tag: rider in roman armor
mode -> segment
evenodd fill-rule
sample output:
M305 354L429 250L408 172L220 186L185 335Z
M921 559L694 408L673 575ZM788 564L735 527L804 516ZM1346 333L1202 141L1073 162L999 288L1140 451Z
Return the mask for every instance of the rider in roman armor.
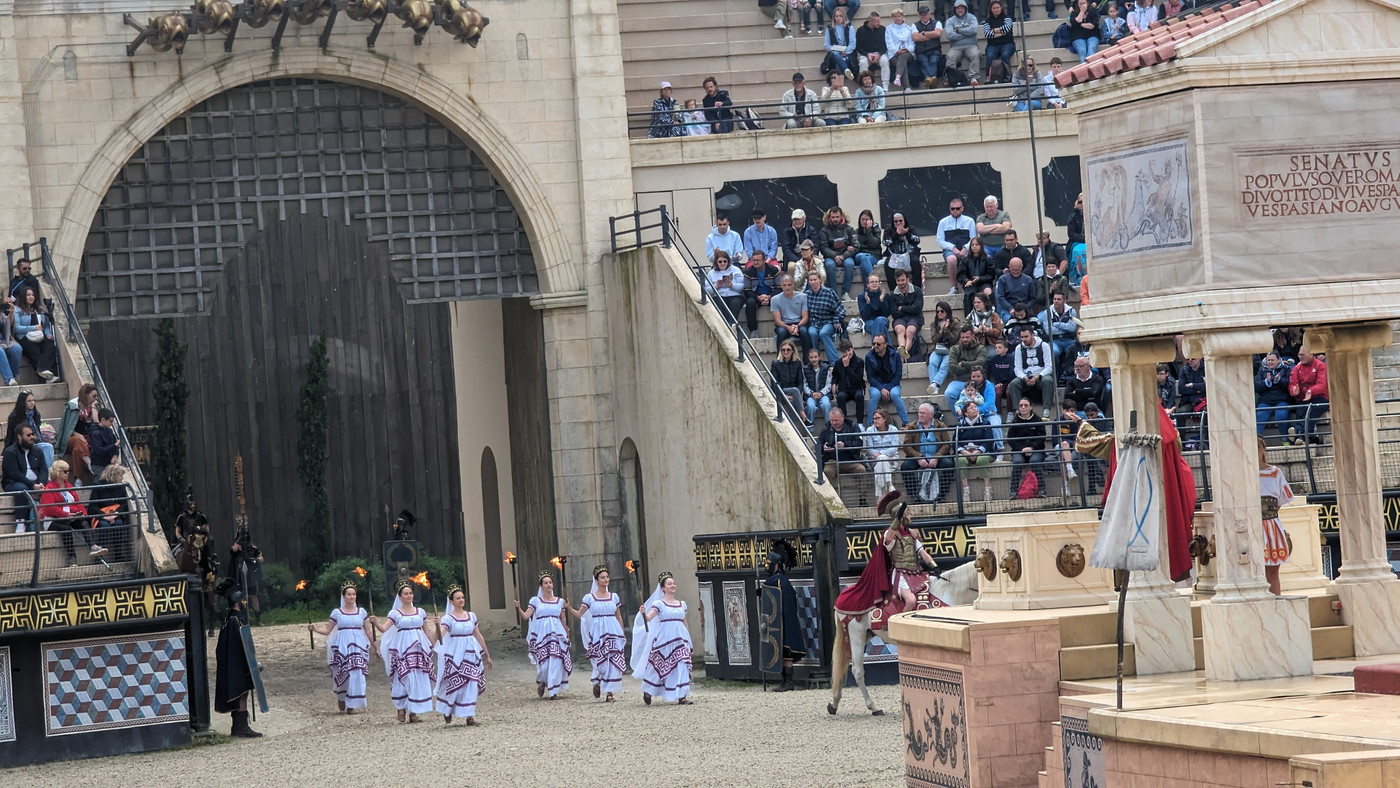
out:
M877 513L891 517L891 526L883 533L882 542L889 553L891 568L891 588L903 600L903 611L915 610L916 594L927 592L928 576L924 566L933 566L934 562L910 527L912 519L904 494L895 489L882 497L877 506Z

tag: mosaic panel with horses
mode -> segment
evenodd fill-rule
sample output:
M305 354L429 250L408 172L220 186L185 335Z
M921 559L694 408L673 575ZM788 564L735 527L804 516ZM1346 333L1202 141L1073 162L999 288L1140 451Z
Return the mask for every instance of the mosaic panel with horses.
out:
M47 643L43 647L45 669L46 735L51 736L187 721L189 716L185 637L181 631Z

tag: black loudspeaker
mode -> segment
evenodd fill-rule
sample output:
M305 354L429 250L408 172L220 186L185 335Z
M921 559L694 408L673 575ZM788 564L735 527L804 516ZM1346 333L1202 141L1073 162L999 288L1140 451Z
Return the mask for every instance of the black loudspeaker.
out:
M383 542L383 561L387 598L394 601L398 583L420 572L420 542L405 539Z

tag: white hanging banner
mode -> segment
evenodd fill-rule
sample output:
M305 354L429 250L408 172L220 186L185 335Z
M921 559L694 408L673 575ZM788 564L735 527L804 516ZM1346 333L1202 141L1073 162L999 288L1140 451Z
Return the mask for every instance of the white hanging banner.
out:
M1152 455L1154 448L1130 443L1120 452L1117 467L1109 493L1103 507L1103 514L1089 564L1099 568L1136 571L1157 569L1160 557L1159 540L1163 532L1161 518L1162 507L1158 506L1156 498L1162 494L1161 482Z

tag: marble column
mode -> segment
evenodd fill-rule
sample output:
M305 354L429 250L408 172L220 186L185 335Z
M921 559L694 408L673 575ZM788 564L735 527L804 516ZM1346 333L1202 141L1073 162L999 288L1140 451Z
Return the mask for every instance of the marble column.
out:
M1347 326L1328 326L1307 329L1306 342L1312 353L1326 353L1334 459L1342 565L1332 588L1341 601L1343 622L1352 626L1356 656L1400 653L1400 587L1386 558L1385 525L1375 409L1372 349L1389 345L1392 335L1386 322Z
M1179 592L1169 575L1164 499L1159 497L1157 502L1162 530L1157 536L1160 553L1159 567L1154 571L1133 573L1130 580L1124 622L1125 641L1133 642L1138 675L1188 671L1196 669L1189 597ZM1176 352L1174 341L1168 338L1104 342L1093 344L1092 357L1095 366L1110 366L1112 373L1115 428L1120 438L1130 430L1130 413L1137 412L1138 434L1160 434L1158 411L1160 407L1155 378L1156 363L1174 360ZM1161 479L1161 457L1159 452L1153 456L1154 477Z
M1273 340L1267 327L1187 334L1184 349L1188 356L1203 358L1206 372L1213 521L1217 545L1215 596L1201 608L1206 677L1215 680L1245 680L1312 674L1312 653L1307 601L1303 596L1275 597L1269 592L1264 572L1252 354L1268 352Z

